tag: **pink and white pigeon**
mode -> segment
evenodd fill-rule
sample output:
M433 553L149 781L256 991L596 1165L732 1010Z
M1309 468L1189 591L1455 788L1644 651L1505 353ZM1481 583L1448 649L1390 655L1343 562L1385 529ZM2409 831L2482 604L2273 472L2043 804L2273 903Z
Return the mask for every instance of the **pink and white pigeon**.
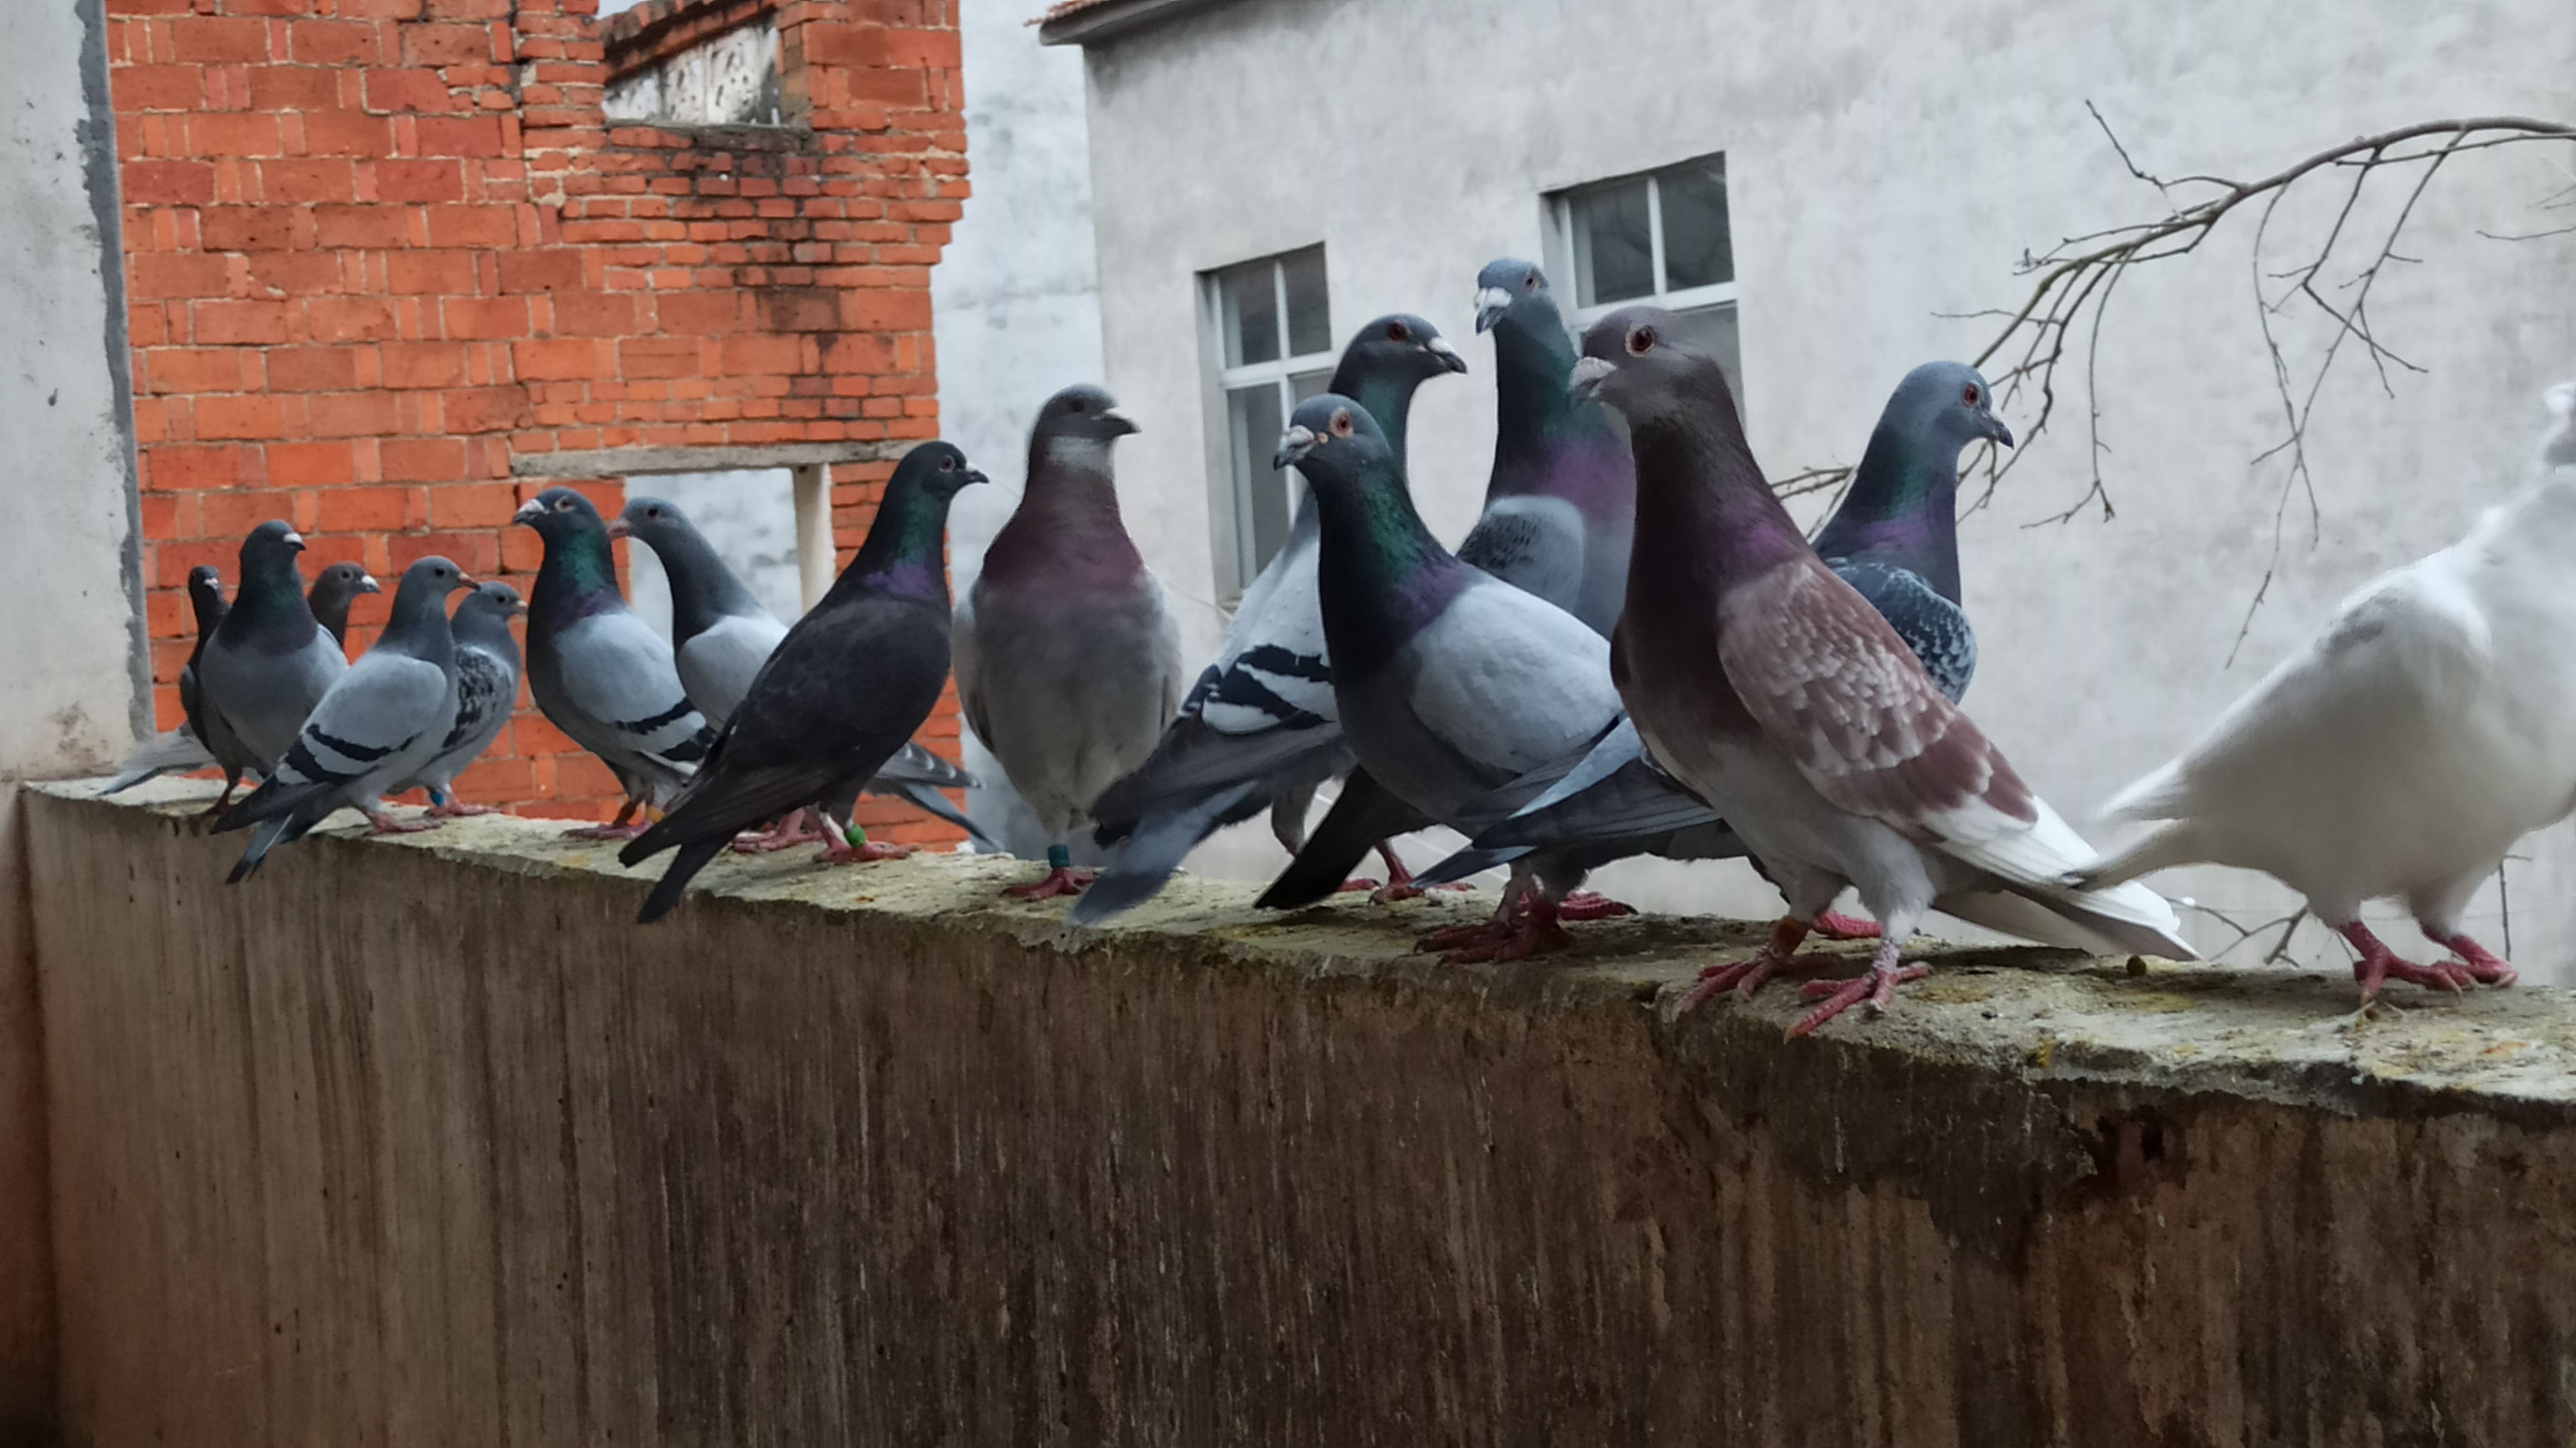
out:
M2178 758L2117 794L2104 813L2156 822L2143 837L2077 873L2087 883L2124 881L2169 866L2208 861L2263 871L2304 895L2312 912L2360 952L2354 968L2366 1004L2391 977L2440 990L2512 983L2515 969L2461 930L2463 908L2519 838L2576 810L2576 588L2567 560L2576 553L2576 467L2558 463L2532 491L2485 514L2461 542L2367 584L2344 601L2335 620L2231 706ZM2426 937L2457 956L2425 967L2402 959L2358 918L2365 900L2402 899ZM2544 464L2556 456L2575 389L2552 393L2563 431L2543 447Z
M1843 888L1853 887L1885 931L1867 974L1805 987L1818 1004L1789 1030L1804 1035L1862 1000L1884 1010L1898 985L1925 973L1899 954L1927 909L2048 945L2193 958L2167 902L2136 884L2086 893L2063 880L2094 853L2020 778L1998 748L1944 695L1886 620L1816 555L1767 483L1745 440L1730 391L1715 360L1677 343L1670 314L1638 306L1608 314L1588 330L1572 384L1627 416L1638 470L1638 519L1625 608L1613 640L1613 673L1652 759L1725 817L1787 897L1790 910L1752 961L1708 968L1680 1004L1684 1011L1729 986L1746 993L1793 962L1792 952Z

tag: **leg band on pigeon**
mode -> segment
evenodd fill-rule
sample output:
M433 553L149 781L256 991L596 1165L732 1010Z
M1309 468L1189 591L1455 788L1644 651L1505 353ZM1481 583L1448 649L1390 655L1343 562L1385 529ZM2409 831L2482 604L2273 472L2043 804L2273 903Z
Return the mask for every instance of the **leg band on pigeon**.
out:
M1061 844L1049 845L1047 856L1047 861L1051 872L1069 870L1071 866L1069 847Z
M841 839L835 840L827 833L824 860L835 863L868 862L906 858L918 848L908 844L883 844L871 841L862 826L854 820L838 832ZM830 828L831 822L827 819L825 823Z

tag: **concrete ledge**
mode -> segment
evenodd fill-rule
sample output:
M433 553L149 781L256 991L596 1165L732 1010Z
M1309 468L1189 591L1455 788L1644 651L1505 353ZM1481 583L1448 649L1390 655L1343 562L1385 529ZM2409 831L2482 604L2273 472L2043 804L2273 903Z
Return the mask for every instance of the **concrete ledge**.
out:
M919 441L869 439L826 442L705 446L641 447L513 453L513 476L556 478L622 477L662 474L768 470L807 466L897 460ZM759 128L770 133L783 128ZM747 128L695 128L703 130ZM659 129L692 129L664 126Z
M2562 1443L2576 1433L2576 1008L2546 989L2486 993L2350 1028L2347 980L2018 951L1951 951L1897 1012L1784 1044L1791 991L1666 1023L1654 1001L1708 960L1755 945L1753 926L1653 918L1582 926L1572 960L1458 970L1409 952L1415 932L1490 908L1490 897L1255 916L1248 886L1184 882L1127 926L1082 937L995 892L1027 867L951 856L831 871L799 858L729 859L665 926L628 924L643 889L601 848L502 817L399 840L316 836L226 890L234 840L196 837L168 812L205 788L183 783L130 808L50 787L28 798L54 1150L67 1430L80 1443L1852 1444Z

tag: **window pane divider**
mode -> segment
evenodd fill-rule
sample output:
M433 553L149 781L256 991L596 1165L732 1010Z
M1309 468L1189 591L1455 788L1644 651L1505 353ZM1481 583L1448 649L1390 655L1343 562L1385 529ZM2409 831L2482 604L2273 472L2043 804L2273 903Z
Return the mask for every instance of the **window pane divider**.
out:
M1660 187L1657 178L1650 174L1646 179L1646 195L1648 206L1648 227L1654 296L1642 300L1654 300L1668 294L1670 290L1666 269L1666 251L1660 202Z

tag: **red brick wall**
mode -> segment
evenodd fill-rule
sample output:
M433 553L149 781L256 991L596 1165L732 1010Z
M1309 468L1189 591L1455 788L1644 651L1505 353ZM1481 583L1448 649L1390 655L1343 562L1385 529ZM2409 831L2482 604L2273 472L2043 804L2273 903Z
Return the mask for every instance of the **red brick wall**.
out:
M514 475L512 461L561 450L925 438L937 432L928 275L967 192L957 42L949 0L661 0L602 24L591 0L109 0L112 85L122 166L150 627L164 724L179 717L172 683L193 632L181 585L190 566L212 561L232 580L239 537L264 517L288 517L309 539L308 565L355 557L384 578L429 551L526 587L541 554L534 534L507 524L517 503L557 481L583 482L613 510L617 480ZM765 12L779 25L789 127L704 131L605 123L600 93L611 78ZM459 783L467 798L589 817L615 806L609 774L525 707L493 753ZM837 467L833 522L844 557L860 541L890 463ZM921 816L874 805L865 822L901 837L953 838ZM385 601L362 599L352 644L371 638ZM954 752L953 702L924 731Z

